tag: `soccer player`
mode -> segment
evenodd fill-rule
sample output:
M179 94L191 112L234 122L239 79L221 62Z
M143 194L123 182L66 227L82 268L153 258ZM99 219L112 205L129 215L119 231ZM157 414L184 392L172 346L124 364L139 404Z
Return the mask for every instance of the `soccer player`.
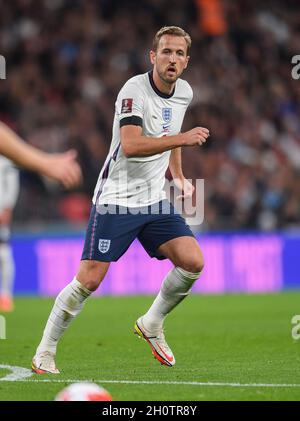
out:
M15 268L11 247L9 243L10 237L10 227L13 209L16 203L19 191L19 176L18 171L10 160L0 155L0 312L8 312L12 311L14 307L13 302L13 287Z
M67 188L71 188L79 184L81 180L81 170L76 160L76 151L70 150L64 153L50 154L44 152L25 143L10 129L4 124L0 122L0 154L5 156L19 165L25 168L39 173L60 182Z
M96 187L81 261L77 275L59 294L48 319L42 339L32 360L32 369L37 373L59 373L55 363L55 358L58 341L73 319L81 310L85 301L103 280L111 262L116 261L124 254L134 239L138 238L149 255L158 259L169 258L175 267L166 275L158 295L147 312L136 320L135 332L147 341L158 361L168 366L175 365L175 358L164 337L163 324L165 318L188 294L193 284L199 277L204 265L202 252L192 232L183 219L168 202L164 191L165 173L169 165L173 177L182 189L183 197L190 196L194 188L184 177L181 166L181 148L203 145L210 133L206 128L197 127L184 133L180 133L184 115L193 95L191 86L179 77L188 65L191 37L182 29L174 26L161 28L155 36L150 56L153 70L148 73L136 76L127 81L120 91L116 101L112 140L110 150L99 177Z

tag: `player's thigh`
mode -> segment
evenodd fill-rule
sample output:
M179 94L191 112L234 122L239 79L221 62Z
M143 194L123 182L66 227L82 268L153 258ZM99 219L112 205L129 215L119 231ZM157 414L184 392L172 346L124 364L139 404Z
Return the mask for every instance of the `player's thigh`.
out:
M203 254L197 241L194 237L188 236L182 236L170 240L161 245L158 249L160 253L167 257L173 264L193 273L201 272L204 266L204 259Z
M109 268L110 262L102 262L94 260L81 260L78 272L76 278L81 284L91 291L95 291L98 287L104 278Z

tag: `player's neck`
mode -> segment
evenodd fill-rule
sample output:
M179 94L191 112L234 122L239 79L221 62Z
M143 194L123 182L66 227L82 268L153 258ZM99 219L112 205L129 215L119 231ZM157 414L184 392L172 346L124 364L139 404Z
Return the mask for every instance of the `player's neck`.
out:
M163 81L159 76L155 69L153 69L152 74L153 81L157 90L164 94L169 95L171 95L174 91L176 81L175 83L169 84Z

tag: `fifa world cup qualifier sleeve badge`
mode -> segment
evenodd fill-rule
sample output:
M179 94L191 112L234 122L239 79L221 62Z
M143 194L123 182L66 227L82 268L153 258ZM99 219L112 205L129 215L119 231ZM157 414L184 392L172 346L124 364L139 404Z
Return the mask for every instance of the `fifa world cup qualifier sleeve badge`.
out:
M128 99L123 99L122 101L121 114L127 113L131 113L132 112L133 98L126 98Z

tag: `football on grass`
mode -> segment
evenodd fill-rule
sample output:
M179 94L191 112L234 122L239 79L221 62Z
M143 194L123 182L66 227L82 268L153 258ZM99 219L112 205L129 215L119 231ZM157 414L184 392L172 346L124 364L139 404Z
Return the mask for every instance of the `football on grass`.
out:
M112 397L108 391L94 383L74 383L61 390L55 398L55 401L112 401Z

